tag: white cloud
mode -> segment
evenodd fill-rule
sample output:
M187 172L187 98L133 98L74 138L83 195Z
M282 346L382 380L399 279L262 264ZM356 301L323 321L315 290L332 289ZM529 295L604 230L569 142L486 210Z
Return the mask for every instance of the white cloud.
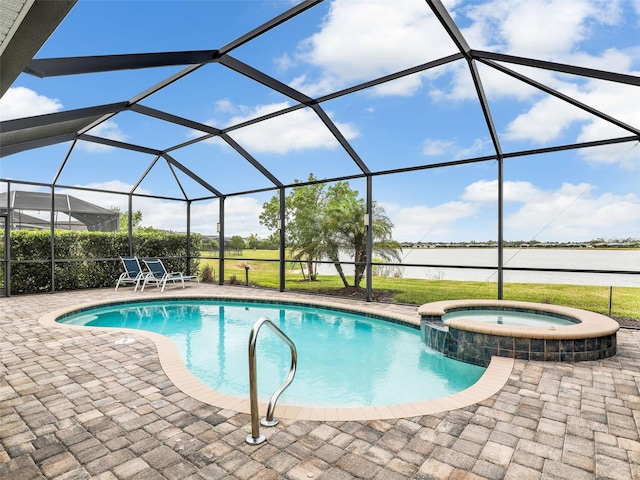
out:
M617 0L604 2L599 0L496 0L479 4L463 5L453 14L466 15L472 23L462 31L472 48L490 50L593 68L639 75L631 69L639 55L637 49L604 48L600 51L586 50L583 43L590 40L596 28L615 27L624 21L623 4ZM503 133L506 139L527 141L542 144L558 141L576 124L580 125L578 137L573 139L579 142L626 135L625 131L594 116L486 66L478 65L484 89L493 107L498 109L498 101L511 98L521 102L529 102L528 108L513 119ZM513 65L506 65L511 68L574 98L630 125L640 125L640 111L637 107L640 97L637 87L628 86ZM464 61L445 67L452 77L447 87L431 90L430 95L433 100L444 102L476 99L475 87ZM601 152L590 149L583 152L585 159L593 161L602 161ZM620 148L609 149L619 157ZM611 155L605 159L611 163Z
M617 230L634 230L630 226L640 221L640 197L634 194L622 195L607 193L597 196L588 193L579 198L568 195L561 189L552 193L546 201L532 202L527 203L515 213L507 217L505 221L508 228L520 231L528 231L541 238L548 237L570 239L589 239L597 237L610 235Z
M587 240L601 236L616 236L610 232L632 230L640 221L640 196L634 194L596 193L596 187L586 183L575 184L564 183L557 189L543 189L525 181L508 182L504 186L505 210L515 206L515 210L505 216L505 228L510 238L548 240ZM497 181L477 181L467 187L461 198L466 201L481 204L497 203Z
M337 148L339 144L319 118L311 109L305 108L261 122L257 124L230 132L229 135L250 153L260 153L285 154L291 152L312 149L330 149ZM236 124L277 111L284 109L291 105L287 102L277 103L252 107L233 105L226 100L223 104L226 112L238 113L223 124L228 125ZM353 124L338 122L334 120L335 124L345 138L349 140L357 137L360 133ZM218 138L214 138L206 142L220 144L224 143ZM212 125L223 122L209 120L207 124ZM330 117L332 113L326 112Z
M400 241L417 241L428 236L429 239L448 236L453 230L455 225L466 219L475 215L479 209L479 205L471 202L461 201L453 201L432 207L422 205L408 206L403 206L385 203L381 204L394 225L393 237Z
M529 56L548 60L563 61L566 55L574 50L575 45L588 37L590 32L590 22L608 25L614 25L621 17L620 1L614 0L603 1L597 0L495 0L466 8L465 12L473 21L469 41L478 42L471 48L497 48L506 53L523 56Z
M640 226L640 196L636 193L598 193L596 186L586 183L573 184L564 182L557 188L543 188L527 181L507 181L504 185L505 217L505 238L513 240L566 241L570 240L581 241L602 237L611 238L633 236ZM458 199L433 206L418 205L408 206L385 204L385 210L394 224L393 237L400 241L441 240L482 240L486 234L497 227L496 211L498 195L498 182L494 180L481 180L468 185Z
M295 66L295 62L289 55L285 53L279 57L274 60L275 65L276 64L278 71L284 72Z
M13 88L9 88L6 92L0 99L0 121L46 114L53 113L61 110L63 106L59 99L52 99L39 94L32 90L24 87L17 87Z
M422 153L427 156L438 156L443 155L448 153L457 147L455 141L451 141L437 140L427 139L423 144Z
M518 115L508 126L503 138L514 140L530 140L542 144L558 139L574 121L591 119L590 114L554 97L548 97L537 102L525 113Z
M228 98L224 98L226 99L222 99L215 102L215 109L217 112L230 113L236 113L238 109L237 108Z
M640 170L640 145L638 142L630 143L612 145L586 149L582 149L578 152L580 156L593 163L616 164L627 170Z
M486 142L480 139L475 139L470 147L463 147L458 144L456 140L446 140L428 139L423 142L422 154L426 156L446 156L450 159L459 159L471 157L479 153L484 149Z
M465 201L477 203L497 203L498 195L498 184L497 180L480 180L469 185L465 189L461 197ZM531 201L543 199L546 194L535 187L529 182L521 181L508 181L504 183L503 195L505 201L520 202Z
M602 111L635 128L640 128L640 90L636 87L625 85L614 84L610 82L599 82L591 81L589 85L589 90L586 96L590 104ZM611 146L606 149L585 149L580 153L587 161L610 163L617 163L626 168L639 167L640 157L638 149L630 150L630 145ZM592 116L589 122L582 126L577 141L584 142L602 139L608 137L620 137L632 135L632 133L604 120ZM640 76L640 71L634 73Z
M444 32L426 4L420 0L406 0L401 2L402 8L398 8L398 3L381 0L364 1L358 0L336 0L332 4L320 30L299 45L299 58L322 70L319 78L309 76L298 78L295 83L303 91L309 95L318 95L351 84L377 77L453 53L454 49L452 42ZM410 94L420 86L419 75L395 85L377 89L377 94Z
M467 16L472 23L461 30L472 49L486 50L613 71L626 71L631 65L632 52L609 49L593 54L585 52L580 43L589 39L594 25L612 26L622 20L620 2L616 0L605 2L593 0L495 0L479 4L472 3L470 7L462 5L458 14ZM537 95L537 90L485 66L480 66L483 85L490 99L513 98L521 100ZM445 67L453 76L447 92L434 91L435 98L466 100L475 98L474 86L465 63L459 62ZM558 76L553 73L544 71L537 74L538 81L549 82ZM512 65L508 65L511 69L522 70Z
M517 140L528 140L543 144L559 139L571 127L577 123L581 125L575 142L585 142L632 135L630 131L599 118L586 111L555 98L548 96L537 102L526 112L519 115L509 124L505 133L505 138ZM637 87L602 81L590 80L581 85L577 85L557 80L551 85L556 89L585 104L628 125L637 127L640 123L640 92ZM629 148L617 146L609 149L612 154L602 159L602 150L587 149L582 152L585 159L597 162L617 163L615 159L622 157L622 153Z
M245 237L255 233L261 238L266 238L269 234L268 230L259 223L259 214L263 205L256 198L248 196L244 197L230 197L225 202L225 236L239 235ZM180 202L170 202L152 199L138 198L135 201L135 209L140 209L143 213L143 225L181 232L186 232L186 206ZM216 225L219 220L219 200L211 200L204 202L193 202L191 210L191 232L210 235L217 235Z

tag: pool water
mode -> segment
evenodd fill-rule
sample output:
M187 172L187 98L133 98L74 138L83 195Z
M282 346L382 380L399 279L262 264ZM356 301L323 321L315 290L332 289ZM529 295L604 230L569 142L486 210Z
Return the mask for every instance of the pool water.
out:
M403 404L443 397L466 389L481 377L485 368L451 359L427 349L418 329L378 319L320 308L247 302L200 300L186 301L173 301L128 303L92 309L58 319L62 323L100 327L129 328L151 331L167 336L175 343L183 360L192 373L211 388L230 395L246 398L249 394L248 377L248 341L251 328L259 318L266 316L292 339L298 351L298 366L294 381L280 398L279 404L322 407L348 407ZM260 330L256 349L259 399L266 402L287 376L290 365L290 353L287 345L267 327Z
M442 321L446 323L451 320L458 319L468 319L479 322L511 325L547 327L552 326L574 325L577 322L563 318L542 313L521 311L513 311L482 309L473 309L448 312L442 317Z

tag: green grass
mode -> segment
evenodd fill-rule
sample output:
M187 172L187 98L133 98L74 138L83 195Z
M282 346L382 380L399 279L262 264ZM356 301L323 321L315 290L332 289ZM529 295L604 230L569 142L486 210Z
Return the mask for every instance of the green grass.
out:
M464 299L495 299L497 295L497 284L492 282L453 281L386 277L373 277L373 291L387 291L392 293L394 302L418 305L441 300ZM609 315L609 287L595 286L543 284L515 283L504 283L503 299L562 305L583 309ZM271 250L246 250L239 256L225 257L225 284L233 275L240 284L245 284L245 265L249 265L249 283L268 288L279 288L278 262L258 261L248 259L269 260L277 260L279 252ZM319 292L328 293L342 289L343 285L337 274L322 276L313 282L305 281L300 271L299 264L287 264L285 289L290 291ZM640 320L640 288L630 287L613 287L611 316L618 318L622 317ZM201 267L208 263L217 270L218 260L200 259ZM207 256L214 256L214 252L202 252Z

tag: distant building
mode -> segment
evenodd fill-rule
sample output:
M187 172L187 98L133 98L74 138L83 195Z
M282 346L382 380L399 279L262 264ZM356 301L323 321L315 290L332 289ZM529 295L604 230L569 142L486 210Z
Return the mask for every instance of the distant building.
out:
M55 194L53 205L54 209L54 228L65 230L81 230L109 232L118 230L119 224L119 214L107 209L67 194ZM50 193L24 191L11 191L7 199L7 193L0 193L0 215L7 215L7 207L11 213L9 217L11 229L46 230L50 229L50 215L43 217L34 216L33 212L51 212L52 204L52 198ZM58 213L64 214L66 218L58 219Z

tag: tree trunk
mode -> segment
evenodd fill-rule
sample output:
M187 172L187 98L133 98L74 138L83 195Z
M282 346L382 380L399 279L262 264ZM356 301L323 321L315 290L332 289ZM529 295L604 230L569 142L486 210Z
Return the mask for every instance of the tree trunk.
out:
M304 266L302 262L298 262L300 263L301 272L303 276L303 279L306 280L307 278L305 273Z
M364 275L365 269L366 271L366 266L363 262L366 262L366 253L361 253L357 256L356 260L354 280L354 285L356 288L360 288L360 283ZM362 261L363 263L358 263Z
M363 234L356 234L354 239L355 253L355 260L356 264L355 266L354 285L356 288L360 288L360 283L363 277L366 267L366 260L367 260L365 239Z
M308 276L309 281L312 281L316 279L316 272L314 272L314 264L312 260L307 260Z
M334 267L335 267L339 275L342 280L345 287L348 287L349 285L345 275L341 264L337 258L331 258L331 259L334 263Z

